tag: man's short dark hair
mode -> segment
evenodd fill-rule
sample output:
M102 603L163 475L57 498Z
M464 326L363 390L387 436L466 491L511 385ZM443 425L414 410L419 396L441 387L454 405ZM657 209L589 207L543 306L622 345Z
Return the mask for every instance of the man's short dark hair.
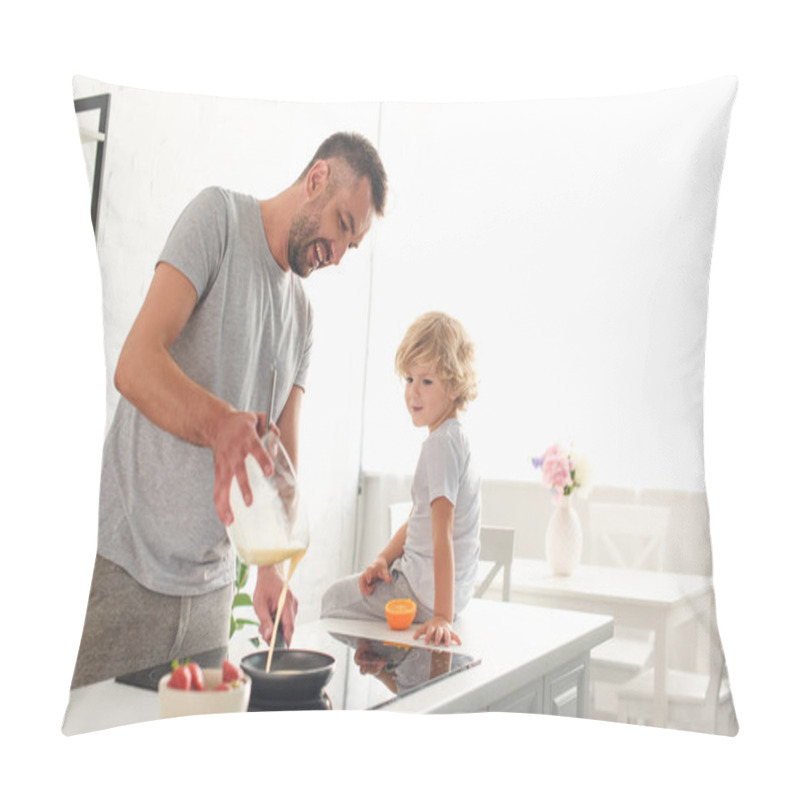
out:
M382 216L384 212L387 186L387 177L380 158L374 146L361 134L339 132L330 136L321 144L299 178L305 178L313 164L320 160L326 160L332 158L340 158L346 162L358 178L367 177L370 182L373 206L377 216Z

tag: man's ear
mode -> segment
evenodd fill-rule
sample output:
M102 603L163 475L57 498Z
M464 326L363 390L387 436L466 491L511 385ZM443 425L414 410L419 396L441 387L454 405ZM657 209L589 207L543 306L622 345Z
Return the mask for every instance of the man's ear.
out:
M327 187L330 179L331 170L329 162L322 160L318 160L312 166L306 176L305 185L306 193L309 199L313 199L323 193Z

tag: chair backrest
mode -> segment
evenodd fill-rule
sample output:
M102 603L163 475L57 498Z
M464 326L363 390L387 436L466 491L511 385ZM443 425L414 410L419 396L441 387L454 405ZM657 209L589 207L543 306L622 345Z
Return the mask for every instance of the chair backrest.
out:
M511 570L514 550L515 528L492 526L482 526L480 532L480 551L479 560L493 562L493 566L487 575L475 591L475 597L481 597L489 587L499 571L503 570L503 581L502 598L504 602L509 602L511 593Z
M389 536L393 536L403 523L407 521L413 508L413 503L410 501L403 501L389 504Z
M608 566L659 571L663 569L665 542L670 520L671 509L665 506L589 502L590 559L592 563Z

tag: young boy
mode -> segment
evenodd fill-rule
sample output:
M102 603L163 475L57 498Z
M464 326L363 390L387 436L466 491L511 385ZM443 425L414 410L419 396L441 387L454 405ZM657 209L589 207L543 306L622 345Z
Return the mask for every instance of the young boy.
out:
M425 637L425 643L443 644L462 643L452 629L453 620L464 609L473 593L479 553L480 503L480 479L472 462L468 440L457 415L477 396L473 345L459 321L439 312L430 312L417 319L408 330L396 353L395 369L406 380L405 399L414 426L428 428L430 434L423 443L411 489L413 508L409 518L395 533L375 561L359 575L349 576L332 585L322 599L322 617L384 618L384 603L395 597L409 597L417 603L415 622L421 623L413 638Z

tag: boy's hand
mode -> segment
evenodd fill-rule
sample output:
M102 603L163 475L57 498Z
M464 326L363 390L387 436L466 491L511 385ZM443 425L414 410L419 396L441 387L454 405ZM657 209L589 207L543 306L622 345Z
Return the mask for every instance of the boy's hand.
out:
M417 639L424 635L426 645L432 643L437 645L442 644L448 646L452 643L461 645L461 641L457 634L453 631L451 623L445 618L441 616L435 615L432 619L418 627L414 634L414 639Z
M391 583L391 577L387 562L384 558L379 556L371 565L366 568L359 578L359 586L360 590L363 595L370 595L374 590L374 584L380 580Z

